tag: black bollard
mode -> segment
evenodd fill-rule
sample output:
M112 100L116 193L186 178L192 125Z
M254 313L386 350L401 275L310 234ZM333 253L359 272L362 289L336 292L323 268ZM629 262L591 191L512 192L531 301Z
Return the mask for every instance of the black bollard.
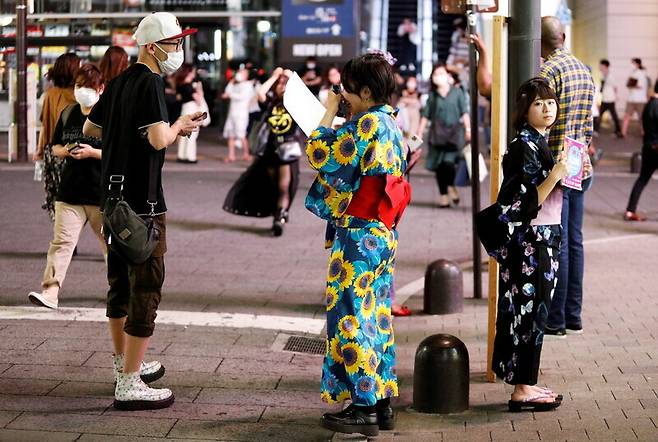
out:
M467 410L469 406L469 358L468 351L464 343L456 337L448 334L437 334L425 338L419 345L415 355L413 395L413 407L416 411L424 413L457 413Z
M447 314L461 312L463 311L463 277L460 267L454 262L448 260L440 259L429 264L425 275L424 298L424 312L427 314Z

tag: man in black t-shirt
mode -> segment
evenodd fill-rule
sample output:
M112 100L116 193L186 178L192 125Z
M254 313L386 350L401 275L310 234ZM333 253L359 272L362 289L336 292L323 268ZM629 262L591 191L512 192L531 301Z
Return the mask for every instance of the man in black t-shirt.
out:
M110 175L124 175L122 197L138 215L151 217L160 234L159 244L147 261L139 265L131 265L109 248L108 255L108 283L107 314L114 346L116 382L114 406L119 409L130 410L158 409L170 406L175 399L170 389L153 389L144 383L160 378L164 373L164 368L158 362L142 363L153 328L164 279L164 254L166 250L165 219L166 206L163 193L161 172L164 161L164 149L180 136L188 136L202 124L202 114L183 115L171 125L167 113L162 75L173 74L183 63L182 41L184 37L195 32L195 29L182 30L175 16L165 12L157 12L147 16L140 22L134 36L140 49L137 62L109 83L105 92L89 116L84 126L84 134L102 138L103 149L101 179L101 209L108 198ZM154 363L159 369L154 372L150 369ZM149 192L150 178L155 188Z

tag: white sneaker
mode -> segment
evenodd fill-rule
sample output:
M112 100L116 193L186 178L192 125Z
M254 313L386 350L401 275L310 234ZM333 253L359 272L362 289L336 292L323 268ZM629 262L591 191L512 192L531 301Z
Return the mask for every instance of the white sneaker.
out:
M148 384L161 378L165 372L164 366L158 361L154 361L146 362L142 361L140 368L140 377L142 381ZM123 372L124 366L124 354L113 355L113 363L115 382L118 382L118 375Z
M115 390L114 408L121 410L126 410L130 411L159 409L169 407L174 401L174 396L171 390L166 388L160 389L151 388L141 380L138 371L131 373L119 373Z
M58 295L59 287L56 285L52 285L46 288L41 292L31 292L28 294L28 298L32 304L45 307L52 309L58 309Z

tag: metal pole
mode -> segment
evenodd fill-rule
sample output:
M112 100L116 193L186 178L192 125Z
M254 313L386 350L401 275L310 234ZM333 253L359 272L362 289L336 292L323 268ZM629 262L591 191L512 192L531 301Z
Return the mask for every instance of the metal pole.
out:
M509 110L513 112L516 92L522 83L538 74L540 66L541 46L541 0L510 0L509 39L509 69L508 96ZM511 125L512 118L508 118L508 141L514 137L515 132Z
M482 299L482 283L481 279L482 269L481 249L477 234L475 227L475 216L480 210L479 149L478 108L477 65L477 53L474 44L469 44L469 83L471 106L470 105L471 135L471 171L472 207L473 270L474 284L474 298L478 299ZM476 5L469 1L467 13L468 31L469 35L477 33L476 18Z
M16 110L17 158L17 162L28 162L27 151L28 138L27 123L27 79L26 64L27 36L26 25L27 9L26 0L17 0L16 5L17 24L16 29L16 65L17 79Z

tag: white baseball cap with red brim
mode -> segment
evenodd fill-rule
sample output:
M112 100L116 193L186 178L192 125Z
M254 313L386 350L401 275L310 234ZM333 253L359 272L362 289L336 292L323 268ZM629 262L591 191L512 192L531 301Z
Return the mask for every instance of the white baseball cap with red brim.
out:
M168 40L180 38L196 33L198 29L194 28L182 29L176 16L167 12L155 12L148 15L141 20L133 36L139 46L164 40Z

